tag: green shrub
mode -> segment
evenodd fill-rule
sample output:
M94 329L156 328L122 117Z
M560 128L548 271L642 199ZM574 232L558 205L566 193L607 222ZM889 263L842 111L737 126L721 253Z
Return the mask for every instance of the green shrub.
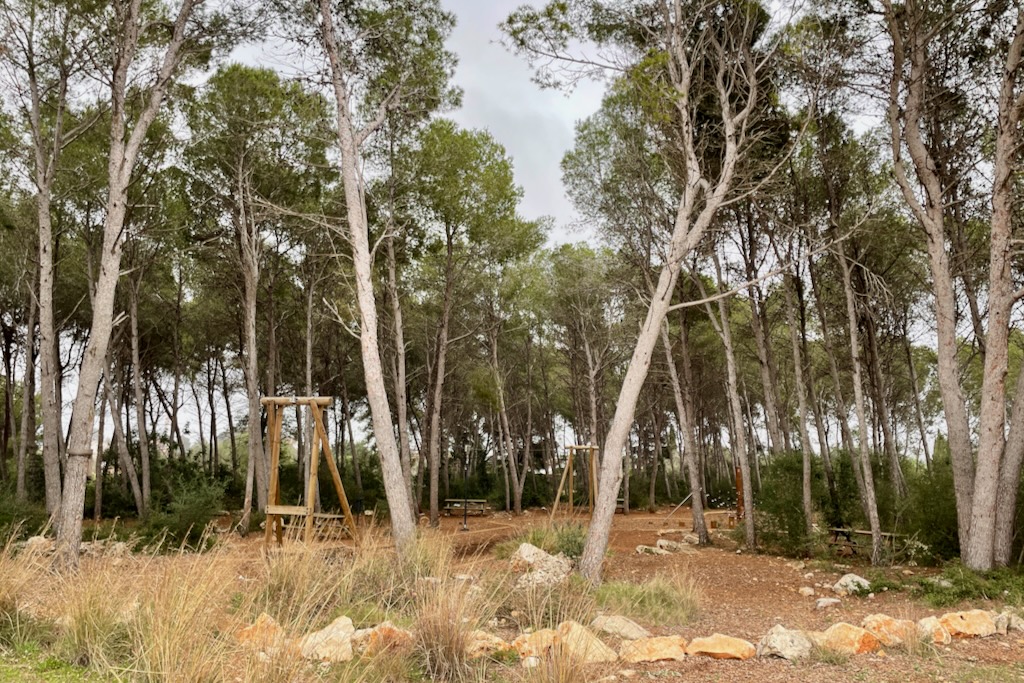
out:
M39 533L47 525L48 517L45 509L42 505L34 503L20 503L15 500L14 495L0 495L0 538L8 538L13 534L18 537L13 540L20 540Z
M810 551L813 540L808 534L803 505L802 486L803 469L802 454L795 452L776 455L768 465L762 467L761 488L755 495L755 523L759 541L763 546L786 555L806 555ZM812 459L812 498L820 500L823 487L821 472L817 462Z
M963 601L981 599L1002 601L1006 603L1019 606L1024 605L1024 572L1019 568L1003 568L987 572L975 572L962 566L957 560L945 567L940 577L932 577L919 580L918 587L927 602L936 607L947 607Z
M171 493L171 499L165 511L151 514L143 531L144 539L158 542L163 540L174 545L183 544L196 547L202 543L207 526L223 508L223 484L200 477L187 479L183 477L178 480Z
M500 559L508 559L522 543L528 543L552 554L557 554L561 553L572 559L577 559L582 555L586 534L586 528L580 523L568 522L530 528L525 533L497 544L495 548L495 554Z

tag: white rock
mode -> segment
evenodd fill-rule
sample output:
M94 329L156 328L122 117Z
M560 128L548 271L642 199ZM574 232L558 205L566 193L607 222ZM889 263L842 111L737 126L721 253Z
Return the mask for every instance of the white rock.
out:
M520 589L535 587L548 587L560 584L568 577L572 570L572 561L563 555L552 556L539 548L527 543L522 543L510 560L513 571L531 570L517 580L516 587Z
M535 668L539 666L541 662L540 658L535 656L530 656L522 659L521 664L524 668Z
M591 624L594 629L625 640L634 640L651 637L651 635L648 631L631 620L622 616L614 615L606 616L602 615L595 618Z
M342 662L351 660L353 655L352 640L355 630L352 620L346 616L340 616L323 629L303 636L297 643L303 658L332 662Z
M810 639L801 631L787 629L780 625L775 625L761 640L757 647L757 656L762 657L777 657L789 660L799 659L808 657L811 653L813 645Z
M870 583L864 578L852 573L848 573L843 576L833 586L833 591L841 595L855 593L865 591L870 588Z
M821 610L828 609L833 607L837 607L841 605L841 600L837 598L819 598L816 602L816 609Z
M804 586L799 589L799 594L804 597L814 597L815 593L814 589L808 586Z
M636 548L636 553L639 554L664 555L669 555L672 554L668 551L658 547L649 546L645 545L638 545Z

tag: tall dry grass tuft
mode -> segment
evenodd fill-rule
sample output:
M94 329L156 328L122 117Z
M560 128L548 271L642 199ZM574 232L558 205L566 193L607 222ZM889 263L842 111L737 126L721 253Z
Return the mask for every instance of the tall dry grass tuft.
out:
M78 666L87 666L106 673L123 671L130 664L132 645L129 622L138 606L138 588L124 571L109 564L96 565L88 572L75 572L56 576L53 589L61 598L62 609L57 621L58 631L57 650L64 659Z
M537 586L508 592L505 596L501 609L501 614L512 621L522 630L529 627L537 629L546 628L555 628L564 621L572 620L582 623L589 623L595 614L596 604L596 595L592 585L574 573L565 582L552 586Z
M135 680L169 683L210 682L224 680L223 673L236 649L230 633L222 633L223 615L229 604L235 581L234 562L221 551L202 555L186 555L170 558L152 558L143 566L150 580L150 589L140 597L128 620L128 627L132 649L131 669Z
M597 591L596 602L601 609L608 612L661 624L683 625L693 620L698 615L701 593L698 582L685 572L677 571L668 575L657 575L640 583L616 581L604 583Z
M26 614L21 603L26 587L37 580L38 576L43 570L38 560L25 553L17 553L15 543L21 532L20 527L16 525L9 533L0 550L0 650L21 645L39 629L37 621Z
M535 666L525 669L521 679L523 683L587 683L592 679L593 671L588 671L560 645L556 644L545 656L540 658L539 663Z

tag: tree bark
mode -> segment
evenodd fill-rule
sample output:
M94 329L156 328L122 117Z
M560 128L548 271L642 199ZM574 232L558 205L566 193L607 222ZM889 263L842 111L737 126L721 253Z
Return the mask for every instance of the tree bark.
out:
M845 256L842 241L836 241L837 255L841 268L846 302L850 341L852 368L852 378L858 422L858 438L860 462L864 484L862 492L872 536L872 564L877 564L881 561L882 543L880 521L878 515L871 459L868 449L866 432L868 427L862 384L862 365L856 306L851 279L850 265Z
M356 297L360 316L360 336L365 382L375 438L380 456L382 475L389 507L393 536L400 555L410 553L415 539L416 527L403 475L384 379L377 333L377 310L372 278L372 258L369 245L363 183L359 166L359 146L371 129L356 133L351 116L348 77L339 48L333 21L332 6L329 0L320 0L321 38L330 64L337 109L336 125L339 143L341 172L344 189L355 280Z
M134 282L129 285L129 308L132 362L132 379L137 426L138 432L141 473L142 512L143 516L148 512L151 495L150 453L145 421L144 394L142 390L139 329L138 324L138 301L140 282Z
M127 99L129 74L137 52L140 29L141 1L134 0L126 10L111 82L110 133L110 153L108 161L108 191L103 232L103 249L95 291L89 340L84 352L78 378L78 388L72 411L67 462L58 524L55 563L63 568L77 568L82 530L86 477L92 450L92 430L96 396L112 332L114 297L120 270L128 186L143 142L151 124L155 119L179 62L186 39L186 28L194 6L193 0L183 0L171 30L171 38L162 59L156 79L146 91L145 102L129 133Z
M808 416L803 370L804 360L802 355L799 335L796 321L793 291L796 287L796 274L790 274L786 276L785 290L787 321L789 327L795 374L795 388L797 395L799 415L798 424L801 439L802 469L802 498L806 529L809 539L813 534L813 514L811 480L811 465L812 453L807 426Z
M37 308L33 296L28 296L28 317L25 346L26 350L25 369L22 385L21 437L18 448L16 480L16 500L23 504L27 499L26 474L28 455L36 451L35 390L36 364L36 316Z

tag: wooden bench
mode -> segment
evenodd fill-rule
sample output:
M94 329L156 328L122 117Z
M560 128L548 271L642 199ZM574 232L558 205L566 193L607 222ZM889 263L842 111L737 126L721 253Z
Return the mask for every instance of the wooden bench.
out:
M487 501L482 499L454 499L450 498L445 500L445 504L443 509L446 516L450 516L453 514L478 514L482 516L488 513L490 509Z

